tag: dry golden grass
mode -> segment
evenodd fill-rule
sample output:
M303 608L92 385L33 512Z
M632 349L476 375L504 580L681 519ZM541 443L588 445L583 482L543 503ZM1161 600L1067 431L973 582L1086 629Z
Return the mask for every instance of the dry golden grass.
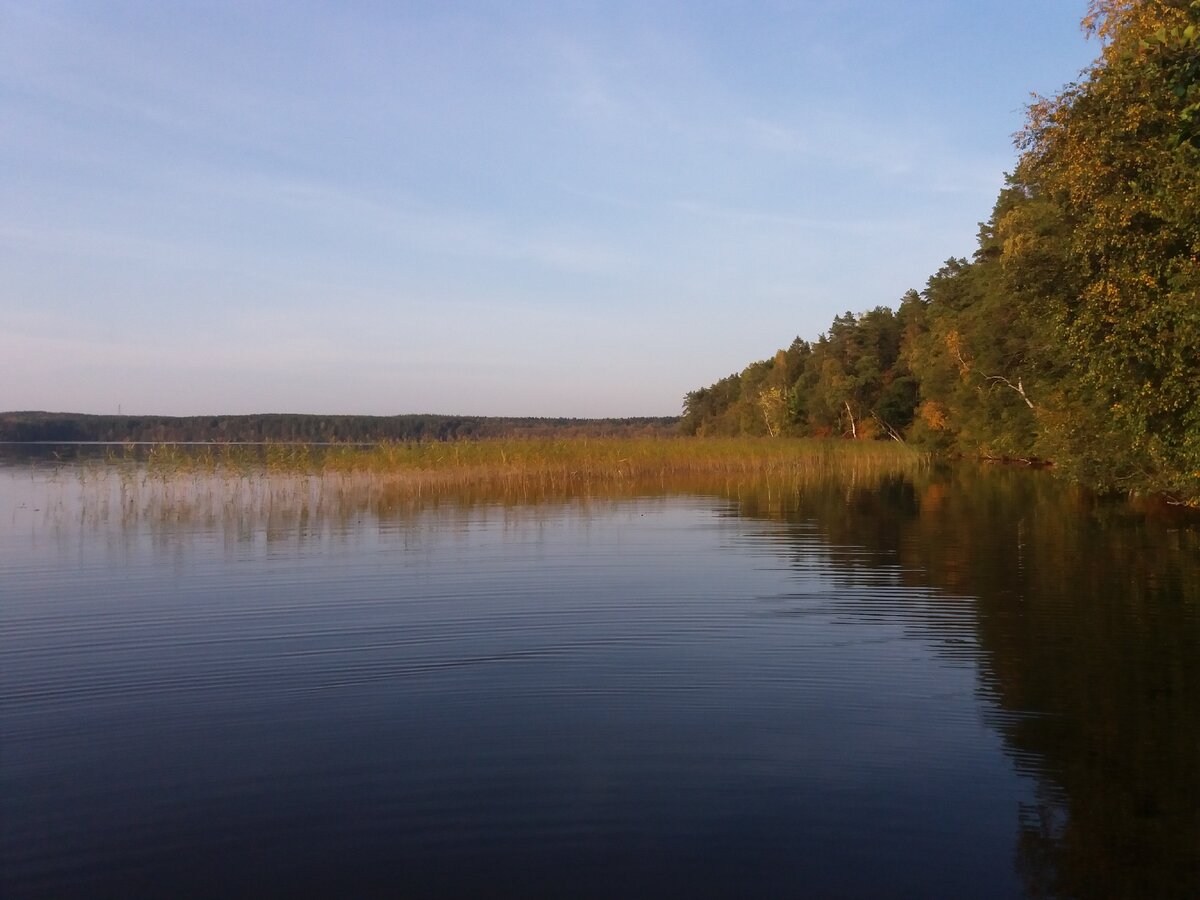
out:
M380 521L404 520L432 509L524 508L546 503L607 503L629 498L692 492L734 498L756 497L779 498L835 481L848 486L868 486L895 476L912 477L929 466L929 456L896 443L744 438L598 438L557 440L531 438L453 443L385 444L376 446L264 445L160 445L128 448L105 459L66 465L55 479L62 488L57 518L63 522L75 515L88 524L146 525L168 529L197 525L241 532L296 533L360 521L363 516Z
M472 485L561 485L660 480L689 475L784 477L802 473L909 472L928 465L928 455L894 442L794 439L718 438L647 438L499 439L446 443L385 443L371 446L270 444L259 447L209 445L197 447L165 444L152 447L143 454L148 472L155 477L171 477L192 473L327 476L369 476L379 483L415 491L457 489ZM134 451L114 461L141 461Z

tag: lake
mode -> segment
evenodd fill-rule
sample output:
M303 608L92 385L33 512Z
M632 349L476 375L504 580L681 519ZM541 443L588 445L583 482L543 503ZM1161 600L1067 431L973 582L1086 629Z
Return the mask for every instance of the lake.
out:
M1038 471L965 466L788 484L713 482L415 498L356 483L246 475L163 478L139 469L25 458L11 452L0 470L0 798L0 893L7 897L262 896L435 896L1192 897L1200 895L1200 524L1176 510L1096 500Z

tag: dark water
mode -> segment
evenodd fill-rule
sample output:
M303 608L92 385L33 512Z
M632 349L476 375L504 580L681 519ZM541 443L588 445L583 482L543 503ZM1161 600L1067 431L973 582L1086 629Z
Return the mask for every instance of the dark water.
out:
M324 895L353 896L1191 897L1200 894L1200 529L1185 517L1093 501L1039 473L979 469L773 487L724 484L610 497L404 501L362 486L149 479L26 464L0 470L0 816L0 895L68 897Z

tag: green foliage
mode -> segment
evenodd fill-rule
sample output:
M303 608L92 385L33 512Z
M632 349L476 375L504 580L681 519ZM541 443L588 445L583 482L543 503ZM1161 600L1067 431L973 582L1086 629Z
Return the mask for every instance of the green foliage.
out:
M1184 502L1200 505L1200 0L1093 0L1083 26L1103 42L1100 56L1081 82L1033 103L1017 144L1024 153L980 234L974 259L951 259L930 278L923 293L907 292L895 314L884 308L836 317L787 382L790 433L864 438L889 436L963 454L1030 460L1048 458L1073 477L1101 488L1160 492ZM779 357L719 383L724 406L714 417L699 402L689 406L688 433L775 433L749 414L768 374L780 367Z
M1152 2L1096 2L1087 24L1107 42L1086 81L1031 107L1029 124L1020 141L1025 151L1014 177L1025 192L1040 204L1042 220L1054 222L1058 237L1049 251L1062 280L1026 279L1014 283L1021 301L1038 308L1065 364L1055 403L1043 420L1046 444L1063 463L1083 477L1109 487L1130 487L1164 491L1195 500L1200 497L1200 166L1194 120L1200 99L1200 50L1195 25L1200 9L1192 4ZM1038 221L1030 217L1006 223L1008 269L1017 274L1025 264L1025 249L1040 243L1029 231Z

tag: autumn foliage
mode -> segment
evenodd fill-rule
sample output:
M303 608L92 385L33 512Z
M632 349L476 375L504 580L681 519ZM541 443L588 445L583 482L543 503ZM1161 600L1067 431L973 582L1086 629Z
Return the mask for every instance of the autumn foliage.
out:
M771 432L903 439L971 455L1054 461L1061 471L1102 489L1156 491L1185 502L1200 504L1200 3L1189 0L1093 0L1082 25L1100 44L1100 55L1079 80L1051 98L1035 97L1017 141L1022 156L981 231L973 259L950 259L920 291L906 293L895 312L884 307L837 317L828 332L812 343L797 339L787 351L685 397L683 429L691 433ZM763 422L764 398L783 390L787 421Z

